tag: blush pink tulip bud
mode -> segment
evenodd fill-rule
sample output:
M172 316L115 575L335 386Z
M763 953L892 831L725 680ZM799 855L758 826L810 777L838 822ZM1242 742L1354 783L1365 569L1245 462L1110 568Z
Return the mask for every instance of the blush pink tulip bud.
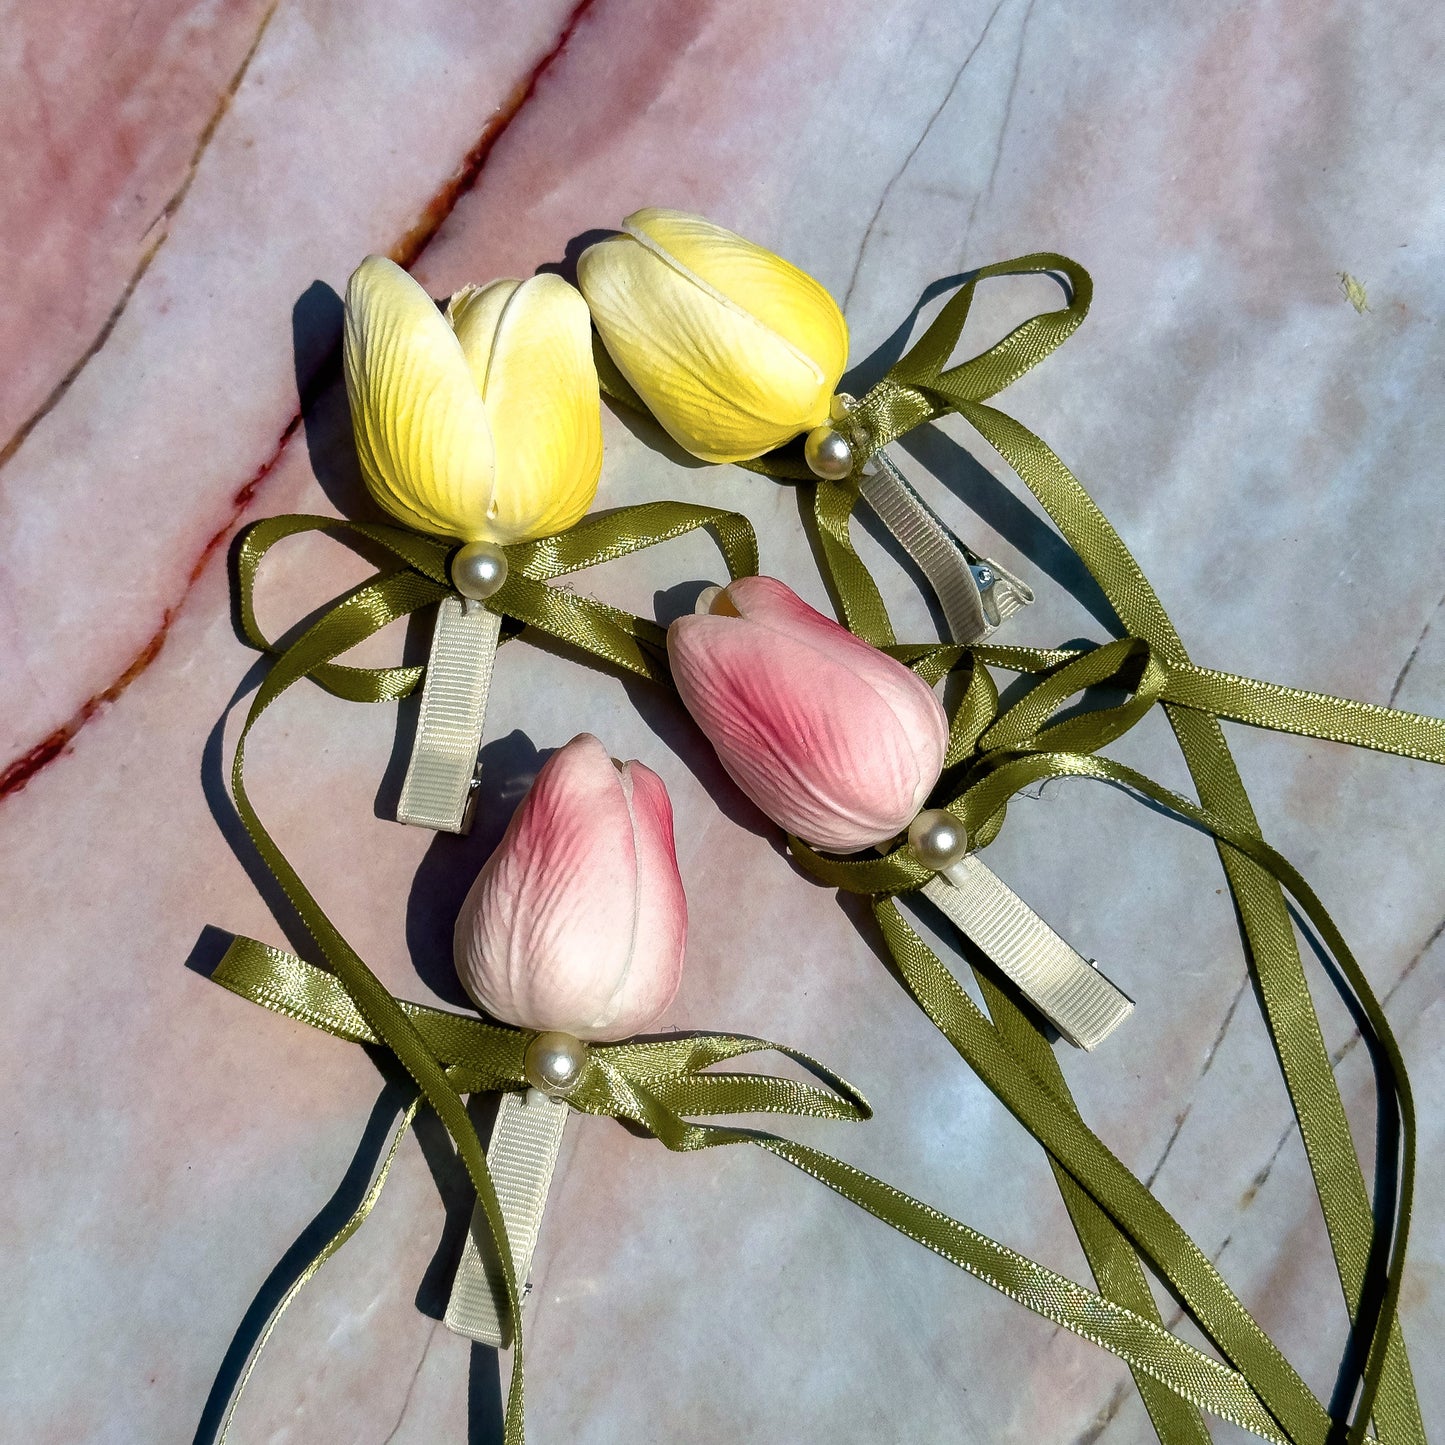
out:
M847 854L881 843L909 827L941 773L948 737L947 716L932 690L915 673L807 605L783 583L767 577L744 577L715 595L708 611L674 620L667 636L672 672L682 699L736 784L769 818L814 847Z
M560 1031L585 1040L617 1040L647 1029L667 1008L679 987L686 935L686 903L675 857L671 803L661 778L637 761L615 764L596 737L581 733L547 760L468 894L456 924L453 950L460 980L478 1006L498 1020L528 1029Z

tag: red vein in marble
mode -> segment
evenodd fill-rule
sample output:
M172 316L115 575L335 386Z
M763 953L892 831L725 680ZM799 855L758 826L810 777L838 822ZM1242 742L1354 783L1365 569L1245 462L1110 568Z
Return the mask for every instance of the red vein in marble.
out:
M242 83L279 3L274 0L265 13L254 37L197 140L182 180L147 228L147 233L161 228L153 241L145 249L105 321L91 343L34 411L0 449L0 466L4 466L19 449L37 425L59 404L89 362L106 343L138 287L169 235L169 223L185 199L197 175L203 156Z
M285 429L270 458L234 496L228 520L208 539L190 572L178 602L164 610L159 628L112 683L86 700L66 722L26 752L10 762L0 774L0 800L20 791L37 772L68 751L75 736L90 720L121 695L137 677L147 669L161 651L177 615L214 554L220 550L265 477L279 461L289 439L300 426L300 412Z
M158 629L113 682L86 700L63 725L5 766L0 775L0 801L22 790L33 776L70 750L77 733L94 717L119 698L159 655L175 620L208 564L237 527L262 483L280 461L314 396L334 375L336 351L322 362L304 389L297 412L282 431L270 456L233 496L227 518L203 546L177 601L164 610ZM554 44L495 112L454 173L422 209L416 221L392 247L389 255L409 269L425 250L458 202L476 185L491 150L530 99L544 74L562 53L595 0L579 0ZM92 348L23 431L27 432L62 395L84 364L104 343L160 242L148 255ZM244 64L204 135L196 162L244 76ZM0 456L0 464L24 440L21 434ZM189 188L190 177L172 200L177 207ZM174 213L170 203L163 217ZM255 52L254 44L245 64Z

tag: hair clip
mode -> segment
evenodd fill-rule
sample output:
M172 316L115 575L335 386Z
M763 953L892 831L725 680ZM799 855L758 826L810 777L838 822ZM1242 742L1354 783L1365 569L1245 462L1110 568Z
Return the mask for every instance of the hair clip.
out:
M889 437L868 428L883 392L876 387L862 403L836 390L848 362L848 327L836 302L814 278L766 249L697 215L648 207L626 217L620 234L589 246L578 262L578 281L606 350L598 365L608 394L649 412L684 450L706 461L740 463L771 475L821 483L824 496L861 496L913 559L937 594L953 641L980 642L1034 597L1026 582L963 543L919 497L888 450Z

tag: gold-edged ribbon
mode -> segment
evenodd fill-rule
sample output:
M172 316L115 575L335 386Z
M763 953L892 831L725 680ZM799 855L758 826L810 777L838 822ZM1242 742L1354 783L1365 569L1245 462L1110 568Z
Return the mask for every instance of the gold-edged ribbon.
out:
M504 1429L505 1445L524 1442L523 1348L517 1281L496 1191L462 1095L475 1089L519 1087L528 1034L394 999L332 923L263 826L244 787L245 748L252 729L267 708L294 683L311 677L339 696L371 701L402 696L416 684L418 668L351 668L336 660L385 625L435 597L442 557L399 529L356 529L404 559L403 568L379 575L333 606L282 652L267 643L253 617L256 566L269 545L297 531L343 525L325 518L280 518L254 527L241 548L242 612L248 637L278 654L250 705L231 768L235 806L259 854L284 891L327 966L323 969L251 940L237 940L217 974L219 982L270 1009L357 1042L382 1044L395 1054L418 1087L380 1173L357 1211L282 1298L278 1311L359 1226L376 1197L401 1137L422 1100L434 1109L458 1148L497 1253L515 1342ZM1196 1421L1194 1407L1214 1414L1279 1445L1328 1445L1330 1416L1232 1297L1227 1324L1247 1344L1223 1364L1164 1330L1145 1288L1138 1310L1073 1282L825 1153L766 1132L693 1122L686 1116L745 1110L837 1118L862 1117L867 1109L857 1092L823 1072L833 1092L781 1078L703 1074L708 1065L771 1045L724 1035L598 1048L573 1106L635 1121L675 1150L747 1141L776 1154L883 1221L1026 1307L1113 1352ZM652 517L653 533L719 522L711 510L660 504L599 520L589 538L595 555L638 546L638 511ZM648 626L594 603L571 612L565 634L574 642L596 623L594 655L627 655ZM511 562L517 575L581 564L585 545L571 532L554 548L542 547ZM559 636L553 611L513 595L508 614L525 622L544 616ZM1079 1120L1073 1134L1085 1154L1103 1148ZM1136 1234L1144 1231L1127 1200L1114 1206ZM1203 1325L1212 1339L1231 1337L1205 1310ZM1070 1208L1093 1209L1092 1197L1079 1196ZM1036 1065L1045 1079L1053 1058ZM822 1067L785 1049L816 1072ZM270 1337L275 1312L260 1339Z

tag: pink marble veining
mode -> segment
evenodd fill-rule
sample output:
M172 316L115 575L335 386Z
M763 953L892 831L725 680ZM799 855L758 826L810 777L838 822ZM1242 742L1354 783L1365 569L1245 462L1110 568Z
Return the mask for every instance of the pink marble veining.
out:
M1445 227L1439 67L1445 19L1422 7L1200 6L864 3L831 13L747 3L390 7L281 1L148 268L102 347L0 471L0 768L76 718L149 650L148 663L0 808L5 981L0 1070L13 1121L0 1171L0 1263L0 1394L16 1437L43 1442L191 1440L234 1332L272 1269L341 1185L382 1087L364 1053L238 1001L183 964L215 956L207 925L285 941L254 883L222 782L239 719L226 709L255 660L233 635L223 554L238 514L363 509L338 386L323 375L329 298L359 255L425 240L415 271L433 292L562 259L573 238L648 202L694 206L788 254L845 298L858 361L886 340L936 275L1046 245L1077 255L1096 274L1096 306L1077 338L1003 398L1072 463L1136 551L1200 661L1440 713L1445 707L1438 326ZM778 1161L735 1148L682 1158L590 1118L570 1133L539 1250L529 1338L529 1437L541 1441L1149 1440L1149 1424L1122 1368L873 1223ZM269 715L251 754L256 804L345 933L397 993L461 1002L446 952L455 908L543 752L585 728L657 770L672 794L692 924L687 970L667 1024L752 1031L806 1048L862 1086L878 1111L869 1126L800 1124L796 1131L1081 1280L1088 1275L1041 1156L901 994L851 913L793 869L673 702L519 642L499 654L483 821L469 840L433 839L374 817L397 716L300 690ZM989 862L1140 1002L1129 1028L1097 1056L1063 1059L1086 1116L1174 1210L1318 1391L1330 1389L1345 1318L1307 1173L1208 842L1111 791L1070 783L1017 802ZM1231 729L1267 833L1323 894L1397 1021L1421 1103L1421 1180L1404 1307L1428 1429L1445 1426L1445 1382L1429 1367L1445 1328L1441 774L1425 765ZM497 1366L435 1323L468 1201L433 1127L405 1147L377 1214L288 1314L236 1421L239 1440L484 1441L494 1427ZM908 443L931 497L976 546L1029 575L1041 598L1008 635L1040 644L1103 631L1077 570L989 450L953 423ZM210 35L195 52L155 41L146 179L165 199L261 21L255 8L140 11L146 35ZM761 531L764 566L825 607L791 490L729 468L684 468L611 415L600 505L680 495L744 509ZM106 184L45 191L45 224L73 234L95 297L133 273L137 243L116 215ZM307 538L267 563L261 622L277 632L365 572L340 546ZM45 309L40 262L19 292L6 395L23 399L86 337L82 313ZM691 537L578 582L637 610L720 571L710 543ZM1316 970L1322 1022L1363 1141L1373 1114L1368 1058ZM41 176L28 90L0 97L10 177ZM980 339L1053 297L1045 282L1001 285L979 298ZM927 635L928 615L892 559L863 537L905 634ZM1119 753L1178 782L1166 730L1150 723ZM131 123L94 80L87 127L108 144ZM534 80L454 209L446 211L479 140ZM66 19L99 54L120 22L79 6ZM307 418L252 494L236 496L271 458L309 382ZM1343 270L1365 282L1370 309L1357 314L1339 287ZM368 649L374 660L402 651L399 627Z
M333 297L360 256L400 244L428 219L433 197L447 191L475 142L545 56L570 11L562 5L520 6L502 32L473 6L431 1L408 12L409 45L395 45L393 10L383 5L282 6L273 17L160 248L101 350L0 472L0 521L10 540L0 597L0 666L20 684L8 690L0 716L0 754L7 763L76 719L87 701L111 686L164 631L211 539L233 524L249 483L272 462L298 411L298 398L330 356L338 326ZM53 558L62 553L86 588L56 588ZM87 625L101 598L109 621L99 635Z
M198 6L183 0L144 0L135 6L114 8L72 3L24 7L10 16L0 43L0 64L6 77L6 103L0 115L0 152L6 157L6 205L0 215L0 249L7 281L0 303L0 345L8 361L0 388L0 452L10 455L22 433L101 339L112 314L165 239L204 150L273 8L269 0Z

